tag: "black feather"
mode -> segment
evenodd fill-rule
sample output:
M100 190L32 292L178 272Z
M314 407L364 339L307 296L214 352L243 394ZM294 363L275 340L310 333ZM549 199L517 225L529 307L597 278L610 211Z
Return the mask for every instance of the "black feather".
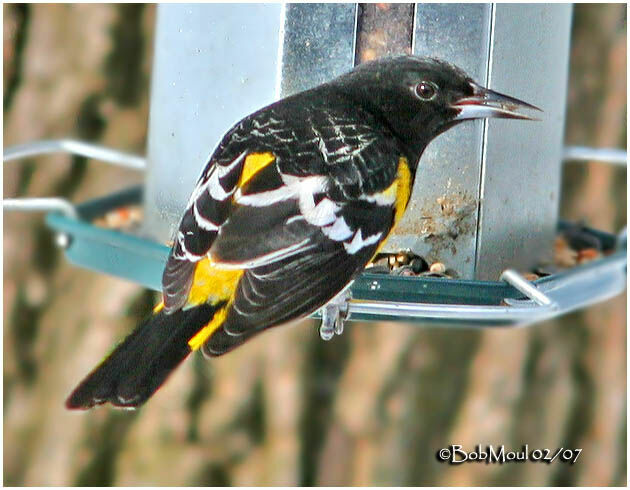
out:
M345 252L329 250L285 260L256 269L259 275L255 277L251 271L246 272L242 279L232 307L228 311L228 315L222 326L213 333L202 348L204 354L209 357L216 357L227 353L263 331L311 313L325 304L349 283L356 273L356 260L360 261L373 252L372 248L367 249L357 258L344 257Z
M168 376L191 352L188 342L197 332L211 320L214 314L222 305L202 305L185 311L179 310L172 314L161 312L152 316L135 330L98 366L83 380L67 399L66 407L70 409L85 409L108 402L117 407L137 407L146 401L164 382Z
M201 257L208 251L217 235L217 230L205 230L198 225L193 213L192 208L188 208L184 215L180 225L179 231L183 234L184 240L184 245L187 251L194 255Z
M219 226L226 220L229 215L229 212L232 205L231 201L227 199L220 201L212 198L208 192L202 192L196 200L195 204L200 215L204 218Z
M286 224L288 219L301 215L296 200L289 200L276 203L267 207L258 207L240 206L234 211L229 220L223 227L219 236L213 244L211 251L214 260L229 263L239 263L254 259L300 243L314 233L319 233L318 229L307 223L302 219Z
M163 294L163 298L166 312L170 313L182 308L186 303L193 279L194 271L196 267L197 263L184 258L176 258L182 254L181 244L176 244L171 252L162 276Z

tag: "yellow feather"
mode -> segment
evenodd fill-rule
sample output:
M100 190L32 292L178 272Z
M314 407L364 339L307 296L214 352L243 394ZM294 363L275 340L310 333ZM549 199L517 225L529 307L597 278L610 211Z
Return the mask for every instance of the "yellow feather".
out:
M411 194L412 178L406 157L400 157L398 166L397 175L393 183L381 193L386 196L395 198L394 222L387 236L381 242L377 248L371 260L378 255L392 231L403 215L408 203Z
M244 272L243 270L227 270L217 268L210 258L206 257L197 263L190 292L188 297L187 306L195 306L206 303L215 304L222 302L228 303L218 310L210 322L206 325L194 336L187 342L193 351L199 349L212 334L224 321L229 307L232 302L238 283Z
M217 268L214 263L207 257L197 263L194 274L193 281L189 294L187 304L189 306L194 306L206 303L215 304L227 300L231 298L244 271L242 270L227 270Z
M223 307L216 312L212 320L207 324L194 336L187 342L190 347L192 351L197 350L201 347L217 328L219 328L225 319L227 314L227 307Z
M400 157L399 160L397 175L395 182L396 186L396 193L395 212L394 225L398 222L404 213L410 198L412 182L410 169L409 168L407 159L404 157Z
M153 312L155 314L159 313L164 307L165 306L163 301L154 307Z
M245 162L238 185L240 187L247 183L253 176L275 160L274 155L270 152L265 152L263 153L253 153L247 156Z

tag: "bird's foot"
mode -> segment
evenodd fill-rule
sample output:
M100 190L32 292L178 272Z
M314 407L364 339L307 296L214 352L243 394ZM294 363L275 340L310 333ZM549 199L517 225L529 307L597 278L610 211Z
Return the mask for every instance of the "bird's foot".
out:
M343 332L344 326L344 322L350 318L349 303L352 298L351 292L348 287L334 298L321 309L322 319L319 331L321 338L326 341L331 340L335 334L340 336Z

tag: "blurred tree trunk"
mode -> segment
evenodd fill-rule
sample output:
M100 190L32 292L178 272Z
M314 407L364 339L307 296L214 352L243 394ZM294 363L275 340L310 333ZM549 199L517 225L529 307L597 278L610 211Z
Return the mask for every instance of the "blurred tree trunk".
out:
M208 363L196 355L182 366L146 406L134 413L103 408L81 414L67 412L62 405L69 391L151 307L155 297L135 285L68 265L39 216L4 214L4 483L8 485L445 485L621 485L626 480L626 297L526 329L489 331L453 330L393 324L348 324L345 335L323 343L312 321L271 331L229 355ZM140 5L4 5L4 146L45 138L72 136L144 154L148 111L148 94L155 7ZM626 22L624 5L576 5L574 17L567 142L597 146L625 146L626 125ZM4 196L64 195L77 203L141 181L136 173L60 155L5 166ZM625 170L596 163L565 168L562 216L614 232L625 223ZM477 443L536 448L584 448L577 464L448 465L437 462L436 450L454 443L473 449ZM411 7L377 5L368 14L395 15ZM379 33L377 40L404 39L408 33ZM366 59L382 54L377 50L360 52Z

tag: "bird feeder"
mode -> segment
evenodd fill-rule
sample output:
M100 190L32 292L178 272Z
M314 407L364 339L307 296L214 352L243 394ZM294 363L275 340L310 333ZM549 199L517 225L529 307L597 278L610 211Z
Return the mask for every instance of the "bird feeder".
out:
M418 4L395 21L407 27L411 35L393 50L441 58L458 65L482 85L524 99L544 109L543 120L531 123L498 120L470 121L444 133L430 144L422 157L408 211L382 251L389 253L405 252L441 264L456 272L455 277L404 276L367 270L352 285L351 319L489 326L519 325L559 315L618 294L626 287L626 239L594 230L580 229L599 243L606 256L596 261L552 274L532 282L516 271L528 271L550 259L555 235L570 226L558 221L566 93L571 17L570 5L514 4ZM199 174L222 135L240 118L282 97L307 89L348 71L355 65L362 11L357 4L166 4L158 6L146 159L74 141L41 142L5 149L4 161L51 151L65 151L139 169L145 173L145 185L76 206L62 200L4 200L5 208L50 210L46 222L56 232L69 260L76 265L122 277L159 291L170 240ZM139 231L133 234L94 226L93 220L110 210L133 203L143 203L144 221ZM625 152L596 153L594 157L625 161ZM591 151L577 148L577 157Z

